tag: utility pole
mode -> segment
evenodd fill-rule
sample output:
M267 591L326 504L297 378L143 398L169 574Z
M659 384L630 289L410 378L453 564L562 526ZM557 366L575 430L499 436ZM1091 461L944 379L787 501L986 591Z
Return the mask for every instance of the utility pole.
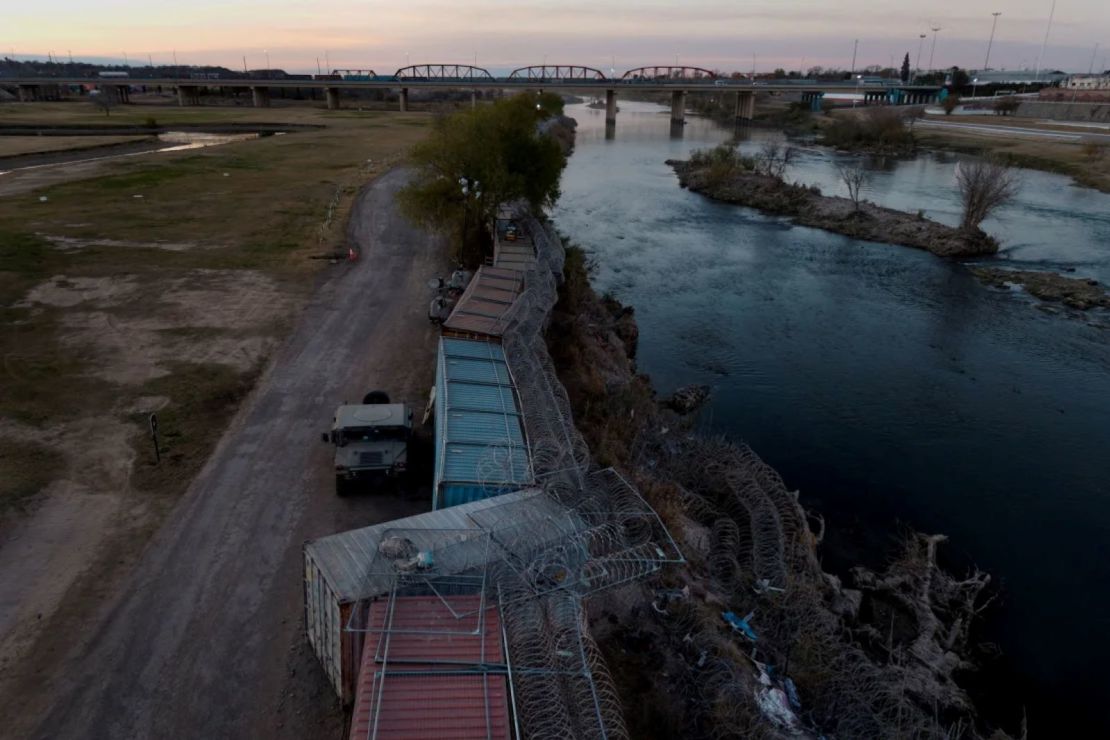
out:
M984 71L989 70L989 60L996 28L998 18L1001 14L1001 12L992 12L993 19L992 23L992 27L988 44L984 65Z
M180 69L177 58L176 54L176 50L173 50L172 54L174 63L175 71L175 77L178 78L180 77Z
M264 50L266 61L266 77L268 80L271 76L270 59L269 55L268 50Z
M321 73L320 61L319 57L316 57L317 71L318 76L319 76L323 73Z
M919 35L919 46L915 62L913 79L915 81L920 72L920 57L922 52L923 42L927 35L923 33Z
M152 54L148 52L148 60L149 66L151 67L152 71L154 67L152 59Z
M1096 42L1093 49L1090 62L1089 64L1088 75L1092 75L1095 60L1100 44ZM1077 100L1078 87L1073 87L1073 94L1072 101L1073 103Z
M934 34L929 62L929 68L930 74L933 69L933 65L937 35L940 30L944 30L940 27L930 27Z
M1049 17L1040 53L1037 59L1037 63L1035 73L1035 82L1038 82L1042 63L1052 25L1056 3L1056 0L1052 0Z
M850 71L854 77L857 57L858 45L858 39L855 39L854 42L852 59Z
M247 63L245 55L243 55L242 59L243 65L244 75L247 76L248 74Z
M329 54L327 50L325 50L325 68L329 69L329 73L330 75L332 70L330 63Z

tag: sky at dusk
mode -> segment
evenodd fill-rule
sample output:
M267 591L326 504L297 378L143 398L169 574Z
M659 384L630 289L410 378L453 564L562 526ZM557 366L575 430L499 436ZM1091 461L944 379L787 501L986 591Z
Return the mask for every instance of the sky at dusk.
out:
M640 65L681 63L729 71L796 69L815 65L844 68L851 66L854 39L859 39L858 66L899 64L907 51L915 64L922 32L921 67L928 66L933 38L931 26L940 26L933 66L982 68L994 11L1001 11L990 61L991 68L1034 68L1043 40L1052 0L932 0L925 2L858 0L559 0L398 0L391 2L344 0L43 0L6 6L0 26L0 55L69 58L112 63L127 56L131 64L172 64L174 52L180 64L212 64L235 68L265 68L267 51L271 67L294 72L316 71L317 65L338 68L372 68L384 74L408 63L476 63L497 72L528 64L573 63L620 71ZM1059 0L1042 67L1086 72L1096 43L1095 68L1105 68L1110 46L1110 0Z

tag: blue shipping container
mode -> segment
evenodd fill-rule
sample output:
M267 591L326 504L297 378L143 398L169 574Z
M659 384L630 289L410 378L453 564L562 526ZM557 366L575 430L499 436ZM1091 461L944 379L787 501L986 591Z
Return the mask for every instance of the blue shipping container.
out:
M441 337L437 361L435 417L436 441L434 509L439 509L518 490L533 483L531 461L518 398L502 347L490 342Z

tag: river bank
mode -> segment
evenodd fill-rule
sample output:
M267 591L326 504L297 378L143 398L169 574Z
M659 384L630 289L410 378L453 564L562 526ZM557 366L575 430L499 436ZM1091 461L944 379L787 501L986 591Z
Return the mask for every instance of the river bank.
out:
M635 737L698 737L718 733L833 733L847 737L889 737L905 731L939 733L958 716L966 728L975 724L976 709L957 677L975 666L970 626L990 578L978 572L960 580L936 567L936 547L945 538L908 535L896 564L878 572L855 566L840 578L824 571L819 560L826 522L805 510L777 473L747 447L693 433L691 417L674 413L656 398L650 378L637 372L635 360L639 331L633 310L593 290L584 252L568 249L563 282L547 336L548 347L580 428L600 464L616 466L630 476L676 537L690 563L647 584L641 595L599 600L591 609L591 625L620 691L630 732ZM653 609L628 611L624 604L648 602Z
M995 254L999 246L996 240L980 231L974 234L927 219L920 213L915 215L880 206L861 200L858 204L847 198L823 195L819 188L787 183L780 177L751 171L731 163L720 169L715 162L691 160L666 160L678 176L680 186L719 201L755 208L765 212L788 217L797 224L814 227L868 241L896 244L925 250L942 257L971 257Z

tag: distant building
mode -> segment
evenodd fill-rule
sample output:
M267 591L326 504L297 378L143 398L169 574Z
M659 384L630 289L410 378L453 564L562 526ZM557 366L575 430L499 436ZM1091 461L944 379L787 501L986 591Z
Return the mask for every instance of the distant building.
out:
M1100 75L1074 75L1067 80L1066 86L1068 89L1084 91L1110 91L1110 74L1104 74Z
M1057 84L1069 77L1065 72L1043 70L1036 72L1029 70L984 70L971 73L970 77L976 79L979 86L996 85L1029 85L1033 84L1050 85Z

